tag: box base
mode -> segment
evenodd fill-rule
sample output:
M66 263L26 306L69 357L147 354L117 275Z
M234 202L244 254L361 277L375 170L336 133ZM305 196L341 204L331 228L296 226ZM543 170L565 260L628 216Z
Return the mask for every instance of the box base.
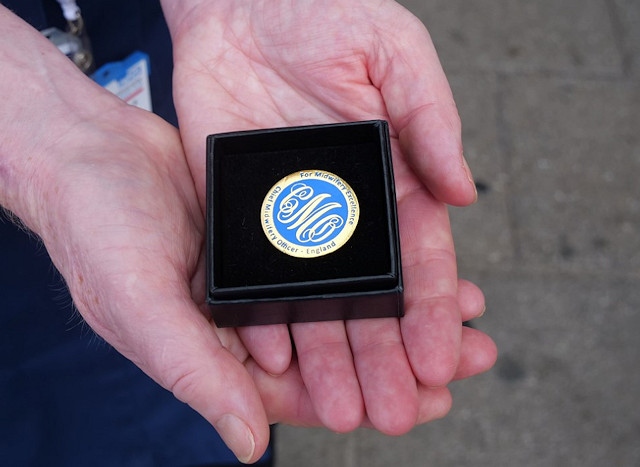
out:
M377 293L355 296L342 296L338 297L269 302L256 301L243 303L232 303L220 304L210 307L214 321L218 327L235 327L251 325L262 325L304 322L313 322L392 317L400 319L404 314L402 294L397 291L386 293Z

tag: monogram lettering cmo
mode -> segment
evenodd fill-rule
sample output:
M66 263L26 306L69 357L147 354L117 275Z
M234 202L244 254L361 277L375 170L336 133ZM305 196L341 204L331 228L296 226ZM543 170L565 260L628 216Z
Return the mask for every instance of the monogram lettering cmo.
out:
M269 191L263 201L261 212L261 223L265 234L270 243L283 253L300 258L311 258L333 253L348 242L357 226L360 212L358 201L353 189L343 180L335 174L320 170L306 170L291 174L278 181Z

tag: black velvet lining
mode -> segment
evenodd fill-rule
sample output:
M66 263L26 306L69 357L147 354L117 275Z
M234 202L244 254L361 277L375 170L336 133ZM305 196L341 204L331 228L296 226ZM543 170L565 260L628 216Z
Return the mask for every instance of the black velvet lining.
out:
M220 135L209 139L210 167L208 175L213 177L210 204L213 262L210 266L212 295L221 298L263 298L282 295L282 285L309 287L322 293L332 292L373 290L397 285L390 233L396 219L389 219L389 180L385 183L389 160L385 143L381 141L379 125L364 125L270 131L261 133ZM296 171L311 169L329 171L339 176L352 187L359 201L360 217L357 228L349 241L337 251L317 258L295 258L281 252L270 244L262 230L260 211L264 197L277 181ZM255 295L248 290L224 290L266 285ZM333 281L331 288L321 285L321 281Z

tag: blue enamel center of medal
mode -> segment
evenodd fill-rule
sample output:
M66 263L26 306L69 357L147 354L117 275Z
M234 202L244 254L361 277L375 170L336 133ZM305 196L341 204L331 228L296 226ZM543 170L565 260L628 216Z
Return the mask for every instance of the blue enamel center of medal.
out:
M332 183L321 179L307 179L295 182L285 187L275 201L273 217L274 224L280 236L292 244L307 246L321 245L330 242L338 236L347 224L348 208L344 197L340 189Z

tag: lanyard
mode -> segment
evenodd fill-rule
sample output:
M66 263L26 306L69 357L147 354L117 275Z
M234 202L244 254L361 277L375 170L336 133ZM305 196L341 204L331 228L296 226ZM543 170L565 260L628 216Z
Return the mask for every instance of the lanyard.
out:
M57 0L61 7L64 16L67 21L70 22L81 20L81 14L80 9L77 4L75 0Z
M67 30L63 32L56 28L50 28L41 32L66 55L72 60L81 71L88 74L92 72L94 68L94 61L90 42L85 27L81 12L75 0L57 0L61 7L63 15L67 22Z

